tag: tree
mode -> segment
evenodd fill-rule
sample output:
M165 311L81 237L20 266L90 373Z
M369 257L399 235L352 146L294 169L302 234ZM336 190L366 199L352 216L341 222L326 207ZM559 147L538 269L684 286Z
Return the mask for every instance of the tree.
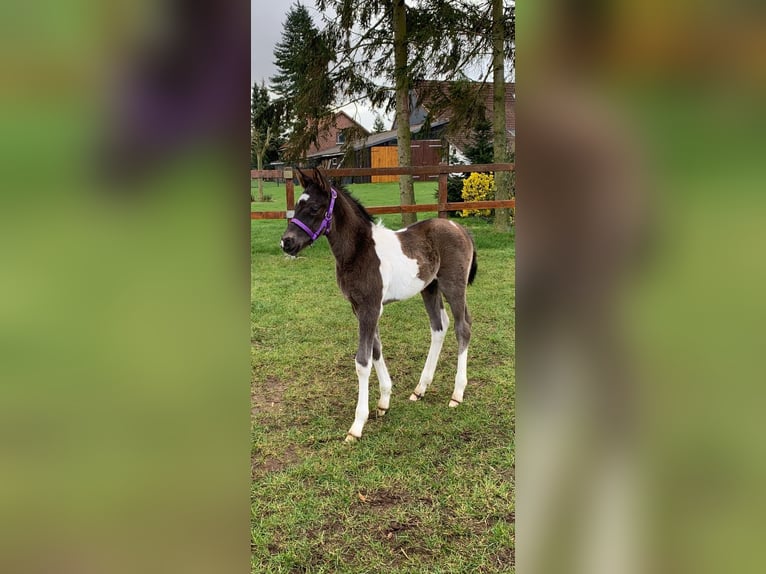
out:
M431 104L431 116L436 117L446 109L450 110L450 129L458 131L474 124L484 112L479 93L482 84L492 80L493 104L492 124L493 128L493 163L507 163L510 159L507 143L505 101L505 84L506 62L509 70L515 68L515 0L481 0L474 2L463 0L433 0L424 4L416 28L422 32L413 41L418 42L417 57L430 63L426 68L430 76L457 81L447 90L442 90L439 85L431 86L432 91L425 94ZM509 199L511 194L512 176L509 172L497 172L495 199ZM465 82L462 72L466 68L485 69L485 74L480 85ZM509 209L497 209L494 226L499 230L510 230ZM438 30L437 34L428 35L429 30Z
M374 107L384 105L388 111L395 109L400 166L411 166L410 144L412 137L409 124L412 86L429 77L442 80L466 79L462 71L470 67L487 69L486 81L495 68L487 67L487 54L492 54L492 29L493 3L500 3L503 57L514 58L514 4L503 5L502 0L433 0L406 5L405 0L316 0L317 8L327 13L323 35L331 45L336 58L332 69L332 82L340 96L347 99L364 98ZM465 97L467 81L462 83L463 98L449 98L467 110L464 125L472 125L480 108L475 97ZM412 176L402 176L400 180L400 201L402 205L413 204ZM403 222L408 223L416 220L415 214L403 214ZM460 118L451 118L450 124L457 123Z
M274 62L278 71L271 79L272 88L280 101L288 120L288 132L285 144L285 158L294 161L304 157L311 144L317 142L321 134L330 124L333 117L331 110L336 90L328 73L328 66L333 57L332 51L313 21L306 7L298 3L289 8L281 39L274 49Z
M410 113L410 79L408 73L407 8L404 0L393 0L392 20L394 49L394 75L396 99L397 141L398 162L400 166L411 166L411 131L409 123ZM400 205L411 205L415 204L413 175L400 175ZM404 226L417 221L417 213L402 213L402 220Z
M505 92L505 54L506 30L503 0L492 0L492 56L493 78L493 127L494 135L493 142L495 163L504 163L508 161L506 125ZM497 200L505 200L510 199L511 176L510 172L497 172L495 198ZM497 231L510 231L510 210L506 208L498 208L495 212L494 226Z
M260 86L253 84L251 98L251 159L258 170L263 170L264 158L272 145L279 135L282 111L280 102L272 102L264 81ZM263 180L258 177L258 201L263 201Z
M325 13L329 8L333 17L326 17L324 36L333 40L333 51L337 57L333 70L333 80L341 96L350 99L365 99L375 107L385 105L387 110L396 109L398 161L400 166L411 166L410 86L415 73L409 51L413 29L408 22L420 8L407 6L404 0L316 0L318 8ZM411 205L415 203L412 175L401 175L400 180L400 205ZM403 224L413 223L418 219L415 213L402 213ZM381 78L390 83L379 84Z
M493 124L482 114L474 127L471 142L466 147L464 151L467 158L471 160L471 163L478 164L484 164L493 163L494 159L493 130Z
M270 79L272 90L281 97L291 101L296 98L303 83L305 74L310 66L309 61L312 55L306 52L306 47L314 42L319 33L306 7L297 2L288 10L281 39L276 45L274 51L274 63L279 71Z
M376 115L376 117L375 121L373 125L373 133L380 133L386 131L385 126L382 119L380 115Z

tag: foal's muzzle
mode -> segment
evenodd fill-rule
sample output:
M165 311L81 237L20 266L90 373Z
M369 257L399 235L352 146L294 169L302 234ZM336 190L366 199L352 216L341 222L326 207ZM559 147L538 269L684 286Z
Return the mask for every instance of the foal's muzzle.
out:
M307 242L303 238L299 238L295 232L287 230L283 235L280 242L280 246L285 253L289 255L294 256L304 248Z

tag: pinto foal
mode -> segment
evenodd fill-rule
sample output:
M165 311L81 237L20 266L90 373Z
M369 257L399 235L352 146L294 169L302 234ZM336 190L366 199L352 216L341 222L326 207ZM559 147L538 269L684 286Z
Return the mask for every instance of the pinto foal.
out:
M432 380L449 322L442 300L442 294L452 309L458 343L457 375L449 407L455 407L462 402L467 380L467 351L471 335L471 320L466 304L466 286L473 281L477 268L475 248L472 239L463 227L444 219L428 219L395 232L373 222L372 217L355 198L331 186L322 172L315 168L311 174L296 170L300 184L304 189L281 241L282 250L293 257L325 233L335 258L337 282L343 294L350 302L359 324L359 343L355 361L359 387L355 418L346 438L347 443L360 438L369 414L369 376L374 365L381 390L376 412L382 417L389 407L392 384L382 355L378 323L384 304L421 294L430 320L431 344L419 382L409 399L415 401L422 398Z

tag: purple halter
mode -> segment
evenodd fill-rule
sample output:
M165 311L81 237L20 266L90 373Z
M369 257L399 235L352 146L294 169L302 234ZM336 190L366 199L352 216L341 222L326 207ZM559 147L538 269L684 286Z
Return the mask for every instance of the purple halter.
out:
M329 207L325 215L319 228L314 232L305 224L296 218L289 219L289 220L304 231L310 236L312 243L323 233L328 234L330 229L330 225L332 221L333 211L338 192L333 188L331 188L331 199Z

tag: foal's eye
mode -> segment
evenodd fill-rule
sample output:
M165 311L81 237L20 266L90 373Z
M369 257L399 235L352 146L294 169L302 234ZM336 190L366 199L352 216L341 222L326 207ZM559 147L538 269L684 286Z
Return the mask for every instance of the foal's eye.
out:
M309 208L309 212L312 214L316 214L319 210L319 206L314 205Z

